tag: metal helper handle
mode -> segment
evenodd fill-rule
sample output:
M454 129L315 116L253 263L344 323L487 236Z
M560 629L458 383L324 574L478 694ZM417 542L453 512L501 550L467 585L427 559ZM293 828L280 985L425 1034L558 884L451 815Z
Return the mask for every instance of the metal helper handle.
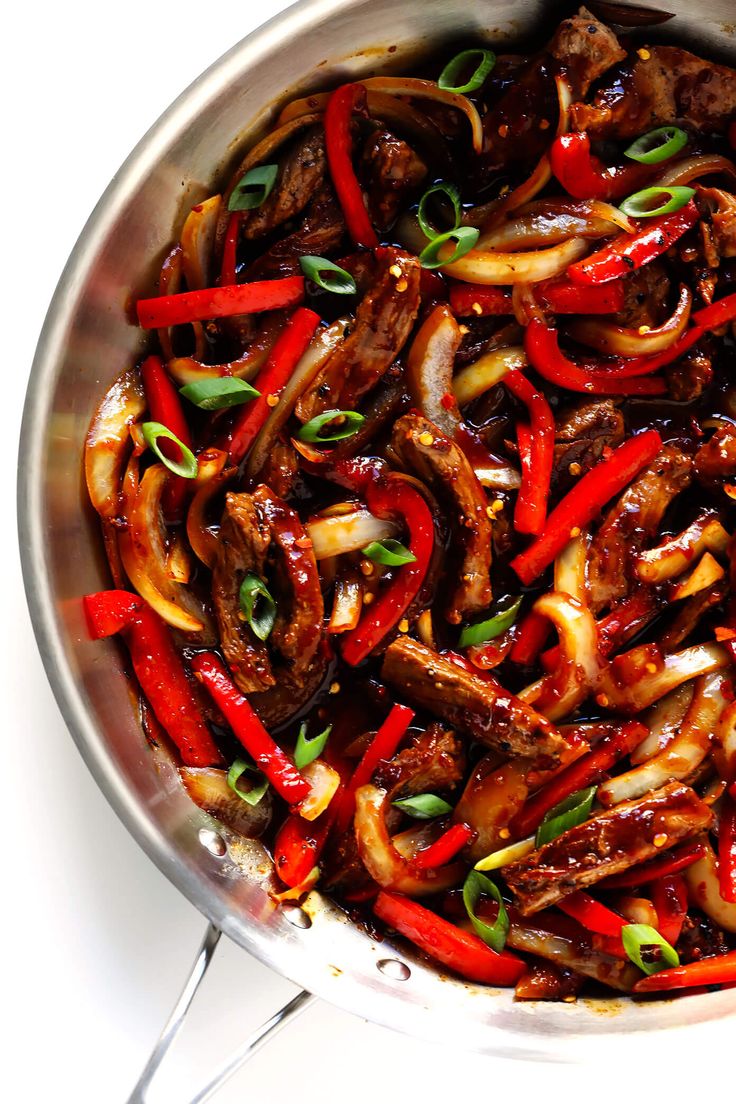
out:
M206 973L219 942L221 931L210 922L207 929L187 980L175 1005L128 1100L128 1104L147 1104L148 1091L163 1061L185 1022L186 1016L193 999ZM316 1000L315 996L302 990L249 1036L216 1070L212 1077L184 1104L203 1104L213 1096L223 1084L271 1038Z

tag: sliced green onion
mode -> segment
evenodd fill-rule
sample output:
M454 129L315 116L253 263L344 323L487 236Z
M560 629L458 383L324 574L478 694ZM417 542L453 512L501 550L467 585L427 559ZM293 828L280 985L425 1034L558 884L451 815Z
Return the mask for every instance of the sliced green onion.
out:
M227 774L227 784L234 793L249 805L254 806L258 805L268 789L268 780L257 768L254 764L245 759L239 758L234 761ZM238 786L239 779L246 773L250 773L254 776L251 788L247 791L241 790Z
M452 812L452 806L435 794L427 793L393 801L393 805L417 819L430 819Z
M650 131L636 139L623 153L626 157L645 164L657 164L669 159L677 153L687 144L688 136L686 132L680 128L673 126L664 126Z
M461 226L436 236L429 243L422 251L419 256L421 266L426 269L437 269L456 261L469 252L475 245L479 236L479 229L468 226ZM449 241L455 241L456 247L452 255L444 259L440 259L438 255L442 247Z
M494 67L497 58L492 50L478 48L473 48L460 52L445 66L440 75L437 82L439 88L445 91L457 94L463 94L474 91L480 88ZM459 85L455 83L461 77L461 73L469 68L477 57L478 62L472 74L464 84Z
M463 628L459 640L459 648L462 649L489 641L504 633L515 622L522 600L520 596L507 609L500 612L488 619Z
M336 409L327 411L313 418L302 426L296 435L299 440L314 443L336 442L351 437L358 431L365 421L364 416L354 411L345 411Z
M275 622L277 606L273 597L263 581L259 576L253 573L247 573L240 586L239 597L240 607L247 622L253 632L259 640L265 641L271 633Z
M654 928L645 924L626 924L620 932L624 949L629 959L648 976L670 967L677 967L680 963L678 953Z
M510 844L506 847L493 852L475 864L475 869L481 871L499 869L526 856L535 849L535 842L534 837L528 837L527 839Z
M416 561L416 556L400 542L390 537L380 541L374 541L360 550L364 556L373 561L388 566L399 566Z
M463 887L463 901L469 918L477 935L498 954L504 949L510 926L509 919L499 889L492 880L475 870L470 870ZM498 904L498 914L494 924L489 924L478 918L475 911L482 894L490 895Z
M647 218L660 216L676 212L686 205L695 194L694 188L682 186L656 186L641 190L626 199L619 205L619 209L628 216L635 218Z
M552 808L545 816L538 828L535 839L535 847L539 848L570 829L584 822L589 817L597 787L593 786L576 792Z
M205 379L188 384L180 388L180 394L195 405L204 410L214 410L227 408L247 402L259 397L261 393L247 382L236 377L227 376L223 377Z
M271 192L275 183L278 172L278 165L272 164L258 166L248 171L235 186L228 202L228 208L230 212L255 209L261 206Z
M433 239L440 231L430 223L426 215L426 206L429 199L433 194L441 193L447 197L452 205L454 218L451 229L456 229L461 223L461 207L458 189L454 185L444 182L440 182L435 184L424 193L419 202L417 213L417 220L423 232L428 239Z
M327 259L322 257L309 255L300 257L299 262L304 275L322 289L338 294L355 294L357 290L356 282L348 272Z
M177 436L161 423L150 421L141 424L141 429L145 442L158 458L172 473L187 479L195 479L198 472L198 461L192 452ZM171 441L178 446L181 451L181 461L175 461L165 456L159 446L158 441L163 438Z
M310 739L307 735L307 722L303 721L300 727L294 751L294 761L297 768L301 770L320 756L325 747L333 726L329 724L322 732Z

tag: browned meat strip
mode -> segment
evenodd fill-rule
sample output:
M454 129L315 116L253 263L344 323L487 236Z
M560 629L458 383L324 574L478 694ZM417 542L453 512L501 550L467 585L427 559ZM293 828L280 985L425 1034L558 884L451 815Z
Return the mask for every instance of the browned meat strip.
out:
M239 689L244 693L264 692L287 676L293 689L313 680L312 662L323 635L323 602L316 564L309 539L296 513L262 484L252 495L231 493L227 495L216 560L213 570L213 597L224 653ZM239 593L243 578L250 571L269 581L269 586L277 601L277 616L267 646L256 637L241 616Z
M710 439L699 448L695 456L694 465L695 476L700 483L715 489L719 487L725 482L730 482L736 480L736 426L725 424L716 430Z
M622 48L615 35L607 26L595 19L584 6L577 16L564 20L558 28L548 48L553 57L559 60L568 72L574 95L581 98L585 97L591 84L617 63L626 58L626 51Z
M433 723L406 748L401 751L392 759L379 765L373 780L375 784L388 792L392 799L423 793L452 790L462 779L465 765L465 757L462 744L456 736L437 723Z
M668 317L671 281L665 265L657 261L641 267L623 280L624 308L614 316L615 323L624 327L635 328L644 325L654 328L662 323Z
M558 418L555 438L553 480L553 485L564 489L592 467L601 457L605 448L617 447L624 439L624 421L622 413L611 398L599 401L581 401Z
M386 231L392 226L399 212L400 207L410 201L412 194L426 177L427 169L424 163L406 142L384 129L377 129L368 139L362 153L362 176L365 183L371 220L379 230Z
M713 820L713 812L689 786L673 783L638 800L621 804L564 833L524 858L505 867L503 873L508 886L514 894L522 914L529 915L554 904L567 895L597 882L608 876L624 871L709 828Z
M329 668L329 656L325 641L317 650L306 669L300 671L299 676L295 677L288 667L281 667L277 670L278 680L276 685L261 693L257 693L249 695L249 701L266 727L270 730L283 724L303 708L318 691L327 676Z
M399 419L394 428L391 443L401 462L429 486L452 520L457 565L452 572L451 592L446 605L446 617L451 624L458 624L468 615L487 608L492 598L490 575L492 553L492 527L487 511L487 498L464 452L448 438L429 420L418 414L410 413Z
M678 649L695 629L700 621L710 609L720 604L726 596L728 587L722 580L693 595L680 604L677 613L668 627L658 638L658 644L664 653L672 652Z
M345 228L340 208L330 185L325 182L315 194L306 211L301 227L275 243L247 269L246 279L257 279L292 275L301 273L299 258L305 255L325 256L339 248L343 239Z
M676 945L676 949L682 964L698 961L704 958L725 954L730 950L723 933L709 917L696 913L688 913L684 920L681 935Z
M652 128L681 121L708 132L724 131L736 112L736 70L704 60L678 47L659 45L641 51L612 73L609 81L596 91L591 104L576 103L571 106L571 119L576 130L586 131L595 139L614 138L618 141L636 137Z
M242 221L242 235L249 239L260 238L271 232L286 221L295 217L303 211L323 181L326 169L326 159L323 128L314 127L302 135L280 165L278 177L271 193L260 207L248 213Z
M379 381L402 349L410 333L419 308L419 288L420 266L417 258L395 248L379 248L376 252L378 272L376 281L359 305L350 334L333 353L310 388L297 403L296 414L304 422L329 409L356 409L362 396Z
M628 594L632 577L629 567L630 557L642 548L646 540L656 534L663 516L674 497L691 482L692 460L676 447L669 445L664 447L653 464L634 481L610 510L591 542L589 558L589 582L592 608L597 612Z
M701 210L705 207L710 214L709 222L712 233L712 242L716 252L715 263L711 263L711 267L716 267L719 257L736 257L736 196L719 188L696 185L697 196Z
M713 370L711 358L706 350L709 338L706 337L686 352L685 356L664 369L669 395L675 402L689 402L699 397L713 380Z
M546 718L508 692L494 680L477 677L421 643L407 637L399 637L387 648L381 675L412 702L426 709L477 740L506 754L512 754L547 763L556 763L567 748L565 741Z

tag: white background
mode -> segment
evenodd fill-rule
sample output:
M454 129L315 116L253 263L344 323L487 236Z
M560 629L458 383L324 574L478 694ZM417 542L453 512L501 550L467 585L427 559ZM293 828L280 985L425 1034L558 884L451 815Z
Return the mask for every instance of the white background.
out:
M23 396L37 335L60 271L89 212L123 158L171 100L207 66L257 24L287 5L279 0L175 0L20 2L4 12L0 89L3 108L0 222L2 452L6 475L0 479L2 500L0 674L3 717L2 774L2 967L0 1004L3 1100L116 1104L125 1100L182 982L204 929L204 921L141 853L98 793L59 717L37 655L23 596L15 537L15 457ZM623 1093L675 1104L713 1091L733 1100L733 1048L726 1044L727 1024L665 1059L654 1037L648 1058L617 1042L604 1069L518 1064L466 1055L398 1037L320 1003L278 1037L217 1098L223 1101L367 1102L376 1100L511 1100L620 1102ZM296 990L229 944L221 951L155 1102L182 1104L213 1063Z

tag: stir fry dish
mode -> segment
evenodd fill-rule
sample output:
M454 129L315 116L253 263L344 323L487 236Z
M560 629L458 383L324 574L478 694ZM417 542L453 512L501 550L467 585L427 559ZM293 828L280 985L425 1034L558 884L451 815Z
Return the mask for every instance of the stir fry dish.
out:
M405 939L442 970L476 983L514 988L517 999L575 1000L577 994L701 992L736 980L736 70L610 27L582 8L527 54L497 55L484 44L426 64L415 76L377 75L289 102L218 193L192 207L156 281L134 304L146 352L105 394L90 426L84 463L91 501L101 520L113 588L84 598L91 635L121 637L149 742L170 749L190 799L234 833L262 839L274 857L273 900L300 901L316 886L381 937Z

